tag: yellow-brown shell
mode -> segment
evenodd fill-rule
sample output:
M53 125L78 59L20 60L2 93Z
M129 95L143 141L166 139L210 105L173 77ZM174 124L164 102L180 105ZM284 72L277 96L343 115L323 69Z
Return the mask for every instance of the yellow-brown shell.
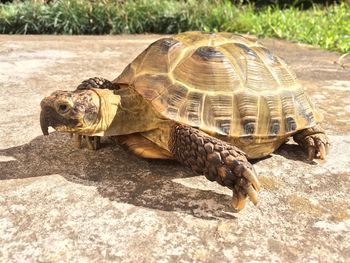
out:
M233 137L284 137L298 130L313 126L322 119L317 112L302 87L297 81L295 76L281 59L273 54L263 46L239 35L228 33L220 33L212 34L196 32L187 32L168 38L163 38L153 43L132 62L114 82L126 84L133 88L152 104L162 115L170 119L196 127L206 131Z

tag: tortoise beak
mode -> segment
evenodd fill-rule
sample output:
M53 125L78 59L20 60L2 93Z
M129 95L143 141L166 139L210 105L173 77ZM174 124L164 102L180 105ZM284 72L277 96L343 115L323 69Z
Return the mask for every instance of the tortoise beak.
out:
M50 125L49 119L46 117L48 117L45 110L42 110L40 114L40 124L43 135L49 135L48 128Z
M40 119L40 124L42 132L45 135L49 135L48 129L52 124L52 114L54 110L52 109L51 100L52 98L50 96L43 99L40 104L41 108Z
M44 135L49 135L48 128L52 127L57 130L67 132L70 130L74 130L77 126L79 124L79 120L77 118L73 118L69 113L71 107L66 101L60 102L66 108L64 109L66 114L62 114L58 113L54 105L57 103L57 98L51 95L43 99L40 104L41 108L40 119L40 123L41 129Z
M66 118L58 113L55 109L53 105L55 100L52 99L52 95L43 99L40 105L41 105L40 122L41 129L44 135L49 135L48 129L51 125L55 130L58 127L67 127L74 126L77 124L77 120L73 120L69 118Z

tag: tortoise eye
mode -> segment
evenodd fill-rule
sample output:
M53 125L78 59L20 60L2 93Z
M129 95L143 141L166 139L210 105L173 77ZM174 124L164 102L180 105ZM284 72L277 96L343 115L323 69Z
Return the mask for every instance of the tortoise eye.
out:
M69 107L67 104L61 104L59 105L58 106L58 112L62 114L66 113L67 111L68 113Z

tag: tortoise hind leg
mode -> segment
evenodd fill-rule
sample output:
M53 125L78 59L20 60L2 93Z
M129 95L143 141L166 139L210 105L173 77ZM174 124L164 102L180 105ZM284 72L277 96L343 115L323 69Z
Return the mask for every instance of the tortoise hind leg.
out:
M199 174L204 174L209 181L216 181L220 184L233 190L232 206L237 210L241 210L245 205L248 196L253 203L257 204L257 193L260 187L256 174L252 166L248 161L244 153L236 147L228 143L208 135L192 127L177 124L172 128L169 143L169 148L177 160L189 167L195 172Z
M316 126L302 130L297 133L293 136L294 141L298 143L307 153L308 157L308 160L312 160L317 157L317 154L321 160L325 159L326 156L329 150L330 142L328 138L325 133L324 129L319 125L316 125Z

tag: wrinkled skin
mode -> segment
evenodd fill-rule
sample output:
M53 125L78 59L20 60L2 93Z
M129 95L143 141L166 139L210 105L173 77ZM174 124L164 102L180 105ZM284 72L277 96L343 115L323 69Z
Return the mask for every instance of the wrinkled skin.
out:
M42 100L41 105L42 110L41 112L40 121L43 134L48 136L48 127L52 126L55 130L63 132L79 133L84 134L84 132L89 132L99 121L99 114L100 102L98 95L92 90L77 90L72 92L66 91L57 91Z

